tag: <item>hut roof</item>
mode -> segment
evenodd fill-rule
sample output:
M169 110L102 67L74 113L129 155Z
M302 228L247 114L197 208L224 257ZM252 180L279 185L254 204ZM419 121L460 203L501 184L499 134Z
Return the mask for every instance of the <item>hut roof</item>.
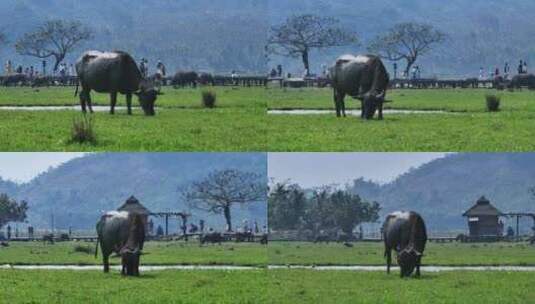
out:
M483 196L477 200L475 205L473 206L465 212L464 211L463 216L499 216L503 214L502 212L492 205L488 199Z
M145 215L150 215L151 212L145 207L133 196L131 196L131 197L127 199L125 203L120 207L116 210L121 211L126 211L140 214Z

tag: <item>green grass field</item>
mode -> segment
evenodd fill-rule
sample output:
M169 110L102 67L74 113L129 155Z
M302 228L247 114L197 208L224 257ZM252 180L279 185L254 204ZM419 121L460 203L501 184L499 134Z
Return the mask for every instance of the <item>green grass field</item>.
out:
M474 304L532 303L535 296L535 291L532 287L535 283L535 275L531 273L507 272L456 272L422 273L421 279L400 279L398 273L393 272L390 276L383 272L322 271L306 270L273 270L268 272L268 288L269 298L272 303L290 304L303 303L437 303L470 303Z
M138 278L124 278L118 273L105 274L99 271L36 271L0 270L0 303L230 303L273 303L267 300L267 278L265 270L232 271L175 271L145 272Z
M200 247L198 241L192 241L187 244L183 242L146 242L144 250L144 254L141 258L141 263L148 265L164 265L187 264L210 265L246 265L263 266L267 264L267 246L256 243L224 243L220 245L204 245ZM94 256L95 243L77 242L67 242L50 245L39 242L22 243L18 242L11 242L9 247L0 248L0 264L16 264L20 265L27 264L89 265L102 264L102 258L100 249L96 260ZM76 246L86 247L89 252L79 252L74 250ZM111 264L120 264L120 258L111 258Z
M78 110L50 111L0 111L0 131L3 135L0 139L0 151L196 151L266 151L267 118L265 114L266 103L265 88L246 88L216 87L211 89L217 93L217 109L205 109L201 107L201 89L181 89L165 88L163 96L157 101L157 114L153 117L145 117L140 109L134 109L134 116L126 116L126 110L118 110L114 116L104 112L92 114L97 138L97 145L70 143L70 135L73 119L82 116ZM64 105L78 105L73 88L41 88L37 91L30 88L0 88L0 105L23 106ZM93 94L94 104L109 106L108 96L103 94ZM125 106L124 97L120 96L117 106ZM132 105L138 106L136 97Z
M388 96L393 102L387 104L385 108L415 110L440 110L454 113L436 114L385 114L385 120L361 121L358 117L336 118L333 114L311 115L269 115L267 147L269 151L306 151L310 152L331 151L370 151L379 152L404 151L409 152L432 151L481 152L505 151L510 152L535 150L535 141L529 140L535 136L533 125L535 117L535 92L526 90L514 92L479 89L444 89L442 90L393 90ZM269 89L268 94L268 109L333 109L332 94L331 89L319 89ZM486 112L485 95L490 93L501 95L501 111L497 113ZM350 108L358 108L360 104L348 97L345 104Z
M385 265L384 252L384 245L380 243L354 243L354 247L345 247L342 243L317 244L302 242L270 242L268 250L269 264L282 265ZM423 265L441 265L445 266L462 265L470 266L483 265L500 265L535 266L535 246L531 246L525 243L475 243L471 244L465 243L428 243L422 261Z

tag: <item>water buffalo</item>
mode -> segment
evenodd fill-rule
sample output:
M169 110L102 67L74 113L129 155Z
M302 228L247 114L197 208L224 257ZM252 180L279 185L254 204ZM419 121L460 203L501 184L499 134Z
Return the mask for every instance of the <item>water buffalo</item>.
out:
M201 73L198 78L198 82L202 85L214 85L214 78L212 74L208 73Z
M175 87L181 87L190 86L194 88L197 86L197 82L199 77L197 73L193 71L178 71L174 76L172 80L172 85Z
M531 74L520 74L513 76L513 77L509 85L509 88L521 89L522 87L526 87L529 89L535 89L535 75Z
M28 82L28 78L25 74L19 73L15 74L13 74L3 77L2 85L8 87L8 86L12 86L23 85Z
M217 232L212 232L200 236L199 241L200 239L200 245L202 245L206 243L211 243L213 244L218 243L220 246L224 239L221 233Z
M337 59L335 65L329 69L329 76L332 83L335 108L337 117L346 116L344 99L346 95L350 96L361 101L361 117L367 119L372 119L377 109L379 110L378 118L383 119L382 111L388 85L389 81L389 76L385 67L379 57L372 55L360 55L356 56L350 55L343 55Z
M52 83L53 85L53 80L51 77L47 76L39 76L41 77L37 77L33 78L31 85L32 88L38 87L42 87L44 86L49 87Z
M387 216L383 225L383 232L385 248L384 256L387 260L387 273L390 273L391 259L391 252L393 248L397 254L397 261L400 268L400 273L401 277L410 276L416 266L416 276L420 276L420 270L421 260L425 247L427 239L426 229L424 221L418 213L414 212L397 211L392 213Z
M75 66L80 81L77 83L75 97L78 92L78 83L82 88L80 95L80 101L83 112L86 112L86 103L91 113L93 112L92 108L90 92L94 90L101 93L109 93L111 101L110 113L114 115L114 110L117 100L117 94L120 93L126 95L128 114L132 115L131 104L132 94L137 95L141 106L145 114L151 116L155 114L154 109L154 105L157 98L161 93L154 88L153 84L143 78L133 58L127 53L120 51L107 52L93 51L87 51L78 59Z
M143 248L145 237L145 226L141 215L124 211L110 211L102 216L96 227L98 237L97 246L95 253L95 258L97 255L99 242L103 258L104 272L109 272L109 256L114 252L122 257L122 274L139 276L139 263L141 252Z

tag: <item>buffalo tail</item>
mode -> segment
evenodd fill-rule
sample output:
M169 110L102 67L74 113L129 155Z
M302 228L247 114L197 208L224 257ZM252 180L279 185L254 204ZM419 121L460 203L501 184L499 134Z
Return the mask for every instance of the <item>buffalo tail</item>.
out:
M74 96L75 98L78 94L79 85L79 81L76 82L76 87Z
M100 239L98 237L97 239L95 251L95 259L97 258L98 254L98 247Z

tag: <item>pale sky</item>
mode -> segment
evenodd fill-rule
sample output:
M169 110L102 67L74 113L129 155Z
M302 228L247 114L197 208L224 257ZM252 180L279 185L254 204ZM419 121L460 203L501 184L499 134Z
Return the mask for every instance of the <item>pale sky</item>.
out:
M40 152L36 153L30 152L17 152L11 153L5 152L0 154L0 176L5 180L10 180L21 183L30 181L34 177L40 173L47 170L48 168L57 166L71 159L84 155L86 153L79 153L75 152L67 153L60 152L56 153L50 153Z
M293 182L295 182L306 188L332 184L338 184L342 185L355 179L362 177L367 180L372 180L381 183L389 182L412 167L417 167L434 159L443 157L447 153L268 153L268 175L276 182L281 182L289 179Z

